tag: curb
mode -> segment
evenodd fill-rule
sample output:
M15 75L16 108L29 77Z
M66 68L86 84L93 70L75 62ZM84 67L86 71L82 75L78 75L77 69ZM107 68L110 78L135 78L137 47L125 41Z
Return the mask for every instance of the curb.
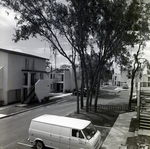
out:
M56 103L59 103L62 102L62 100L54 101L54 102L49 102L49 103L46 103L42 105L37 106L16 112L4 116L6 116L0 117L0 119L4 119L4 118L10 117L21 113L23 113L31 110L37 109L41 107L48 106L48 105L51 105ZM65 101L64 97L70 96L70 95L66 95L66 96L58 96L59 97L56 96L51 98L50 98L50 101L51 99L59 99L60 98L60 99L64 99L63 101ZM67 99L66 99L67 100Z

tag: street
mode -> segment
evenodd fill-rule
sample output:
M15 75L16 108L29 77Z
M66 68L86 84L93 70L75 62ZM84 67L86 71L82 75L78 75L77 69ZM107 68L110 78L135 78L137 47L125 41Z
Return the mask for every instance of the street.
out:
M22 113L9 117L5 118L0 120L0 149L27 149L31 148L31 145L29 141L28 143L28 130L30 123L31 119L44 114L50 114L64 116L76 110L76 100L72 100L66 99L65 101L59 102L58 103L42 107ZM116 105L120 104L119 105L126 103L128 103L128 98L126 98L128 94L128 91L121 91L123 92L119 93L119 96L111 95L107 96L110 98L100 98L98 102L101 104L106 105L111 104Z
M30 142L27 141L28 137L28 130L30 123L31 119L44 114L52 114L57 115L64 116L68 114L76 109L76 102L67 102L62 103L59 103L43 107L33 110L23 113L13 116L6 118L0 120L0 149L29 149L30 147Z

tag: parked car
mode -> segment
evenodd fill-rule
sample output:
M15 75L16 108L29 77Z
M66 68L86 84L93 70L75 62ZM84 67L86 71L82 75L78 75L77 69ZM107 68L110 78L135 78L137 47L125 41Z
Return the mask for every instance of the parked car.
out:
M85 149L83 148L90 149L98 149L100 148L101 134L94 126L91 122L91 121L73 118L45 114L45 115L40 116L31 120L31 123L29 129L29 139L28 139L30 142L35 144L36 149L43 149L45 146L48 147L60 149L65 149L69 148L74 149Z
M124 89L128 89L129 88L127 84L128 83L123 83L122 88Z
M83 91L83 96L86 97L87 97L87 89L85 87ZM73 92L73 95L77 96L77 91L75 89ZM78 94L81 95L81 90L78 90Z
M133 93L132 96L132 103L137 103L137 97L136 93Z

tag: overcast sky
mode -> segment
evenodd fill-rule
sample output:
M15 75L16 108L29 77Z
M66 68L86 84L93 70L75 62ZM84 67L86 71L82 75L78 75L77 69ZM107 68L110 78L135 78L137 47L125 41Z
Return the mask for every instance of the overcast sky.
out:
M12 41L13 37L14 32L15 33L14 29L16 26L16 22L14 19L15 14L11 11L11 13L7 14L7 9L1 6L0 7L0 43L0 48L17 51L25 53L32 54L39 56L46 57L46 58L50 58L52 63L55 63L53 52L51 48L50 48L48 43L44 41L40 41L42 40L39 38L30 38L29 40L23 41L22 40L17 42L18 43L14 43L14 41ZM69 64L69 63L66 59L59 55L57 55L57 65L58 67L63 64ZM68 48L67 46L66 48Z
M14 14L11 10L11 14L10 12L9 15L6 13L8 10L6 12L6 8L0 6L0 35L1 33L0 40L0 48L4 48L5 49L18 51L30 54L32 54L45 57L48 58L50 58L52 63L54 63L54 58L51 56L53 52L52 51L47 43L43 41L40 40L42 39L30 38L30 40L24 41L20 41L16 43L15 44L12 40L14 32L14 28L16 27L16 23L14 19ZM63 58L59 55L57 55L57 66L59 66L65 63L65 64L69 64L69 62L65 59ZM150 42L148 42L147 45L145 52L145 56L150 62ZM68 48L70 47L67 47L65 44L66 48Z

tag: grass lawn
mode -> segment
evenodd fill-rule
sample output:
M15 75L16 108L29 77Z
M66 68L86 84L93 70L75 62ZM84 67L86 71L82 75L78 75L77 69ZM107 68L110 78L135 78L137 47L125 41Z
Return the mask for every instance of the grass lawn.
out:
M126 145L129 147L126 149L138 149L138 147L137 143L143 144L147 144L150 149L150 136L141 135L137 135L139 136L129 137L127 138ZM136 132L134 131L138 130L138 122L136 118L132 118L131 121L130 125L129 132Z
M102 142L104 141L109 133L111 128L115 122L119 115L119 114L123 113L128 112L126 107L128 106L128 102L126 102L128 99L128 95L129 95L127 91L123 91L116 96L117 95L112 95L105 93L101 94L99 98L103 101L104 100L108 101L111 100L112 102L108 104L104 105L104 108L103 107L103 105L100 105L99 104L97 113L94 113L93 110L87 113L86 114L85 109L81 110L80 109L80 114L76 114L76 112L69 114L68 117L72 117L82 119L90 120L97 128L101 133L102 137ZM145 143L149 144L149 149L150 149L150 137L139 135L141 136L128 137L126 141L127 149L138 149L137 143ZM138 122L134 117L131 121L129 129L129 132L135 132L137 129L137 122ZM76 97L71 95L70 100L67 101L69 102L76 101ZM120 107L125 107L123 108L117 108L117 106ZM116 102L116 99L118 99L118 102ZM113 101L114 99L114 103Z
M138 147L137 143L143 144L144 145L145 144L146 146L146 143L149 148L148 149L150 148L150 136L140 135L139 136L129 137L127 139L126 143L128 147L127 149L137 149L139 148ZM141 148L138 149L141 149L145 149L141 147Z
M95 113L91 111L87 113L86 114L85 109L81 110L80 109L80 114L76 114L76 112L69 114L68 117L72 117L81 119L90 120L96 127L101 133L102 136L101 141L103 142L106 138L109 133L109 132L111 128L115 122L119 115L120 114L126 111L115 110L109 109L99 109L98 107L98 111L99 112Z

